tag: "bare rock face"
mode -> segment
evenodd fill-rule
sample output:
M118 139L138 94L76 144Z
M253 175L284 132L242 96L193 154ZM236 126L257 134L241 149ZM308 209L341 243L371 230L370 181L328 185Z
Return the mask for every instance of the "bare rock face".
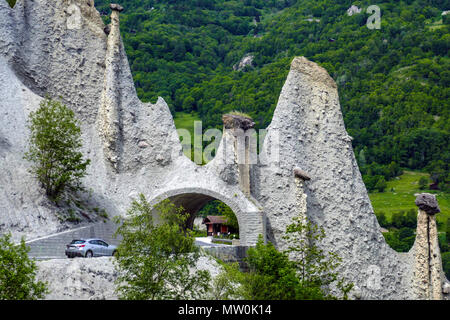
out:
M41 281L46 281L50 292L46 295L45 300L116 300L119 298L116 285L116 281L119 275L112 257L99 257L90 259L83 258L65 259L55 259L43 261L38 261L36 264L38 268L37 275L37 279ZM203 270L208 271L213 279L219 275L223 270L221 266L210 256L202 255L197 262L196 266L190 271Z
M293 59L290 72L281 93L272 121L268 129L260 159L267 160L257 170L256 177L259 187L255 196L266 211L268 229L267 238L281 248L285 247L282 237L286 227L294 216L299 215L300 210L296 203L295 193L296 189L294 168L301 168L312 179L306 182L303 187L307 202L307 217L325 229L326 238L320 246L326 251L335 251L343 260L340 271L354 286L354 293L362 299L407 299L412 297L407 278L408 265L405 261L406 257L394 252L386 243L379 229L379 225L375 216L352 149L351 138L346 131L340 107L336 83L323 68L302 57ZM279 156L274 158L273 154L277 149Z
M253 66L254 55L250 54L246 54L241 60L241 61L233 66L233 69L236 71L240 71L244 70L247 66Z
M361 13L362 11L362 9L354 5L352 5L347 11L347 15L350 16Z

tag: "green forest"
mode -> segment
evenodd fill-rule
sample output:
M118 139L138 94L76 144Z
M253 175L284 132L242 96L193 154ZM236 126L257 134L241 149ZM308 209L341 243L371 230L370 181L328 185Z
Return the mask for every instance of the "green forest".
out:
M326 68L338 84L341 104L347 129L354 140L354 150L368 190L376 190L387 181L401 174L401 168L426 171L432 174L433 181L442 189L449 189L450 135L449 107L450 85L450 63L448 51L450 45L449 16L441 14L450 7L448 0L380 1L376 4L381 8L381 29L369 29L366 24L370 14L366 10L371 3L367 1L245 0L230 1L208 0L123 0L124 11L121 15L121 31L139 97L146 102L155 102L159 95L165 99L173 114L192 113L202 120L204 129L222 127L221 115L232 110L238 110L251 115L260 129L269 125L293 57L304 56ZM109 18L109 1L97 0L96 5L107 23ZM247 53L254 57L252 64L241 70L234 68ZM347 11L351 5L358 6L362 11L349 16Z
M203 129L222 128L221 114L235 110L245 112L255 120L257 129L264 128L269 125L293 57L304 56L325 68L338 84L341 105L347 130L354 139L353 146L363 178L369 192L384 192L387 183L407 170L427 173L434 189L446 192L450 189L449 165L450 161L450 62L448 54L450 43L450 14L443 14L450 6L450 0L377 1L381 14L381 27L377 29L368 28L367 23L372 13L366 9L374 3L368 1L294 0L122 0L121 32L139 97L144 102L155 102L159 95L166 100L174 116L186 119L197 118L203 121ZM97 0L96 5L107 24L109 19L109 1ZM252 63L240 69L236 67L243 58L250 55L254 58ZM357 6L361 12L349 15L348 10L352 5Z

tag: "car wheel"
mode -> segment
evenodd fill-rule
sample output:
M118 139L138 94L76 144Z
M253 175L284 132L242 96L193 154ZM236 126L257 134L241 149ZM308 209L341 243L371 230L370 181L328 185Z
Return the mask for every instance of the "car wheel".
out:
M117 251L113 251L112 255L113 257L117 257L118 256L118 252Z
M85 257L88 258L92 258L93 256L93 255L92 251L88 250L90 251L87 251Z

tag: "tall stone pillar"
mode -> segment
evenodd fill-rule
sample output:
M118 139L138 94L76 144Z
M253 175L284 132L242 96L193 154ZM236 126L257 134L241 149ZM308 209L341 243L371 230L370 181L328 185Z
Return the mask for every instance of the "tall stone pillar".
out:
M105 70L104 85L101 99L101 103L98 122L100 135L103 139L104 153L105 157L110 163L115 171L118 171L120 134L120 87L118 78L120 71L121 60L120 55L120 30L119 15L123 8L119 5L111 3L110 7L112 11L111 16L111 25L104 31L108 33L107 48L105 63Z
M435 195L424 193L418 195L415 202L419 209L417 220L417 225L416 238L414 246L414 284L415 294L417 299L432 300L443 300L442 288L444 281L442 263L438 240L438 233L436 221L436 215L440 210Z
M231 144L231 145L224 148L228 153L232 152L234 154L227 154L226 157L227 161L231 161L238 166L238 179L239 185L243 193L247 195L251 195L251 175L252 167L256 164L257 150L257 136L254 128L255 124L250 118L237 115L227 114L222 117L224 125L225 142Z

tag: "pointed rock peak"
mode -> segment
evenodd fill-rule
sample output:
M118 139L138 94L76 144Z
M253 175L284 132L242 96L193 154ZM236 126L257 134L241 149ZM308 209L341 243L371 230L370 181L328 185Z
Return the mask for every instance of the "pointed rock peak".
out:
M291 64L291 71L295 70L305 75L306 75L314 81L323 83L332 88L338 88L335 82L324 68L311 61L304 57L295 57Z

